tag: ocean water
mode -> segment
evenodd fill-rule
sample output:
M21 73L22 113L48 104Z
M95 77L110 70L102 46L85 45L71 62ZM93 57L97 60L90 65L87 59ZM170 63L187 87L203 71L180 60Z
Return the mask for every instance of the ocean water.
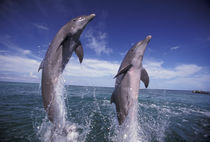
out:
M115 108L114 104L110 104L110 98L114 88L96 87L72 86L65 86L64 95L66 107L66 125L68 125L71 130L71 134L68 135L68 140L78 142L114 142L123 141L127 142L132 141L155 142L177 142L181 141L192 142L204 142L210 141L210 95L200 94L194 94L190 91L164 90L144 89L140 90L139 99L137 106L137 122L131 126L131 128L119 126L117 121ZM49 141L52 130L52 124L48 121L46 113L43 107L40 86L41 84L0 82L0 141L3 142L7 141L22 142L29 141L34 142L45 141ZM135 134L133 138L127 137L130 134Z

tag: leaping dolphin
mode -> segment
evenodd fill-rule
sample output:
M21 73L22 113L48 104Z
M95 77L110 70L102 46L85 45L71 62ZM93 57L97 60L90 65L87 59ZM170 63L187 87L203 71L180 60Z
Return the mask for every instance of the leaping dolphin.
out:
M140 81L141 79L144 83L146 88L148 87L149 81L149 77L147 71L143 68L142 63L143 57L146 47L149 42L151 38L151 34L144 39L144 40L137 43L129 50L123 60L116 76L115 75L116 80L115 84L115 88L112 94L111 99L111 103L114 102L116 106L117 116L119 124L121 125L124 121L129 112L131 111L134 103L134 101L138 100L138 97L140 85Z
M42 79L41 83L42 95L44 107L48 115L48 119L53 123L56 124L58 120L58 115L59 111L64 111L62 110L58 110L58 105L55 98L56 98L56 88L58 83L58 79L59 77L62 73L71 56L74 51L78 57L80 62L81 63L83 59L83 49L80 40L80 36L82 32L86 26L95 16L95 14L90 14L92 15L84 16L80 16L71 20L62 27L57 33L49 46L44 59L43 59L38 70L42 69Z

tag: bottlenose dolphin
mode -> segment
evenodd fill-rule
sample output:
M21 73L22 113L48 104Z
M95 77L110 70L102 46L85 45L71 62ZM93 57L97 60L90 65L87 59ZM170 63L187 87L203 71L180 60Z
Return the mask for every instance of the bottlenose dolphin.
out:
M58 106L58 103L56 99L56 88L58 83L59 77L62 73L71 56L74 51L78 57L80 62L81 63L83 59L83 49L80 40L80 36L82 32L86 26L95 16L95 14L90 14L92 15L84 16L80 16L71 20L62 27L57 33L49 46L44 59L43 59L38 70L42 69L42 78L41 83L42 95L44 107L48 115L48 119L54 124L58 123L59 115L60 111L64 111L63 110L59 110Z
M114 102L116 106L117 116L119 124L121 125L124 121L129 112L132 110L133 105L136 100L138 101L138 97L140 85L140 81L141 79L144 83L146 88L148 87L149 81L149 77L147 71L143 68L142 63L144 53L147 45L151 38L151 34L144 39L144 40L137 43L128 51L122 62L117 74L114 78L116 78L115 87L111 97L111 103Z

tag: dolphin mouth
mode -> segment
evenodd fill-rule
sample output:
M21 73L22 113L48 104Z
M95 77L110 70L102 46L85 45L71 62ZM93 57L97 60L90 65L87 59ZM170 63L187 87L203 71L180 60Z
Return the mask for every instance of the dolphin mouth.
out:
M145 40L147 44L149 43L152 37L151 35L148 35Z
M146 43L147 44L148 44L152 37L153 36L149 35L143 40L138 42L137 45L137 46L141 46L141 45Z
M79 33L79 37L80 35L84 29L87 25L89 23L93 20L96 15L95 14L91 14L86 16L85 17L85 18L82 24L82 28L80 29L78 33Z
M93 14L90 14L88 17L88 19L89 23L92 19L95 19L93 18L97 15Z
M147 45L150 41L150 40L152 37L153 36L149 35L143 40L138 42L135 46L136 47L132 49L136 49L135 50L140 47L142 50L143 48L143 51L146 49Z
M149 40L153 37L150 35L149 35L145 38L148 40Z

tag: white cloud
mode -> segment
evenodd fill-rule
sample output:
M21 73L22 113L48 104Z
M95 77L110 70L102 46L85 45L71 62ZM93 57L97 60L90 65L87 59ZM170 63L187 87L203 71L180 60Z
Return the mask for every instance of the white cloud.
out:
M4 51L3 49L0 55L0 80L4 80L19 81L26 81L30 82L32 80L38 82L39 82L40 78L40 73L37 72L39 66L42 59L33 54L30 50L26 50L18 47L17 45L13 43L10 36L8 35L4 35L6 36L0 36L0 43L2 44L10 50ZM84 58L82 66L78 61L78 60L73 57L72 57L69 65L68 63L64 73L64 76L76 77L80 78L83 77L90 77L92 78L101 77L103 78L108 76L110 77L110 81L113 82L113 77L116 73L119 66L119 64L114 62L110 62L101 60L91 59L85 59ZM99 36L100 39L105 39L106 35L101 33ZM6 52L9 54L4 54Z
M198 74L200 75L196 75L184 77L180 77L175 79L169 80L165 82L168 85L166 86L174 89L194 90L206 90L210 91L209 85L210 83L210 75L208 74Z
M148 72L150 77L154 78L155 79L167 79L172 78L176 76L176 74L173 70L169 70L162 67L163 61L158 62L156 61L146 61L144 65L144 66Z
M42 24L33 23L33 24L37 29L44 30L48 30L50 29Z
M156 61L146 61L144 67L147 68L148 72L149 72L151 77L157 79L170 79L178 77L187 77L191 75L195 74L202 70L202 67L199 66L194 64L182 64L170 69L166 68L163 67L163 61L158 62Z
M5 50L0 50L0 53L7 53L7 51Z
M202 70L202 67L199 66L194 64L183 64L175 67L175 71L178 77L187 77L191 75L195 74Z
M31 54L31 51L29 50L23 50L23 54L28 55L26 54Z
M1 65L0 72L0 80L15 81L26 81L30 82L32 81L39 82L39 75L37 71L39 66L40 62L41 59L35 55L34 56L30 50L22 49L12 42L12 40L11 36L7 35L2 36L1 34L0 36L0 43L8 49L3 51L5 52L0 52L0 67Z
M29 56L34 58L38 60L39 60L41 59L37 56L31 53L31 51L26 49L23 49L18 46L12 42L11 36L7 35L0 35L0 44L4 45L4 46L8 48L6 49L10 49L10 51L8 50L4 52L7 53L11 55L16 55L21 57L22 56L29 55Z
M171 50L175 50L181 47L178 46L175 46L170 48Z
M66 68L64 73L66 76L70 76L87 77L98 77L111 76L113 78L114 75L116 74L119 67L119 63L115 62L109 62L104 60L90 59L84 59L82 64L78 64L80 63L74 58L72 58Z
M85 82L89 82L89 83L95 80L96 84L92 82L93 86L98 84L103 85L103 79L106 79L107 85L105 86L112 86L107 84L111 84L113 85L114 80L113 78L116 73L120 65L116 62L111 62L102 60L92 59L84 59L82 64L80 64L78 60L76 58L72 57L67 65L63 74L64 74L64 79L68 80L70 82L78 82L78 80L85 80ZM31 80L35 81L36 82L40 82L40 79L41 73L38 73L38 68L40 64L40 61L26 57L15 56L9 55L0 55L0 78L1 80L22 81L26 81L31 82ZM85 85L83 82L80 82L80 86L81 84ZM100 80L97 79L100 78ZM83 79L86 78L88 79Z
M25 57L16 56L6 55L0 55L0 64L1 66L0 71L6 71L20 73L28 73L37 71L40 63L39 61Z
M106 41L107 36L106 33L101 32L97 31L90 29L92 30L88 30L85 34L85 38L86 38L88 42L86 46L91 49L92 49L97 53L95 54L100 55L102 53L108 54L112 53L112 49L107 47L107 39Z
M206 67L199 66L195 64L182 64L175 66L171 68L166 68L163 61L145 60L143 65L148 72L150 80L149 88L170 89L187 89L210 90L209 83L210 85L210 73L208 68ZM78 58L73 56L70 60L69 65L68 63L64 72L64 79L69 83L79 85L85 85L108 86L114 86L115 79L113 79L117 72L121 62L115 61L109 61L94 59L89 59L85 58L82 64L80 64ZM41 60L36 59L32 59L27 56L22 56L3 54L2 56L0 53L0 80L13 81L39 82L40 82L41 78L41 72L37 72Z
M36 60L25 57L16 56L8 55L0 55L0 67L1 65L0 72L0 80L13 81L17 81L36 82L40 82L40 73L38 73L38 69L40 62Z
M37 79L39 77L32 72L30 72L29 75L31 78L36 78Z
M204 67L199 66L194 64L184 64L178 65L172 68L167 68L163 66L165 62L161 61L145 61L144 67L146 68L150 77L150 87L155 88L164 89L162 88L169 89L197 89L210 90L210 87L206 84L210 84L210 73L205 71L208 70Z

